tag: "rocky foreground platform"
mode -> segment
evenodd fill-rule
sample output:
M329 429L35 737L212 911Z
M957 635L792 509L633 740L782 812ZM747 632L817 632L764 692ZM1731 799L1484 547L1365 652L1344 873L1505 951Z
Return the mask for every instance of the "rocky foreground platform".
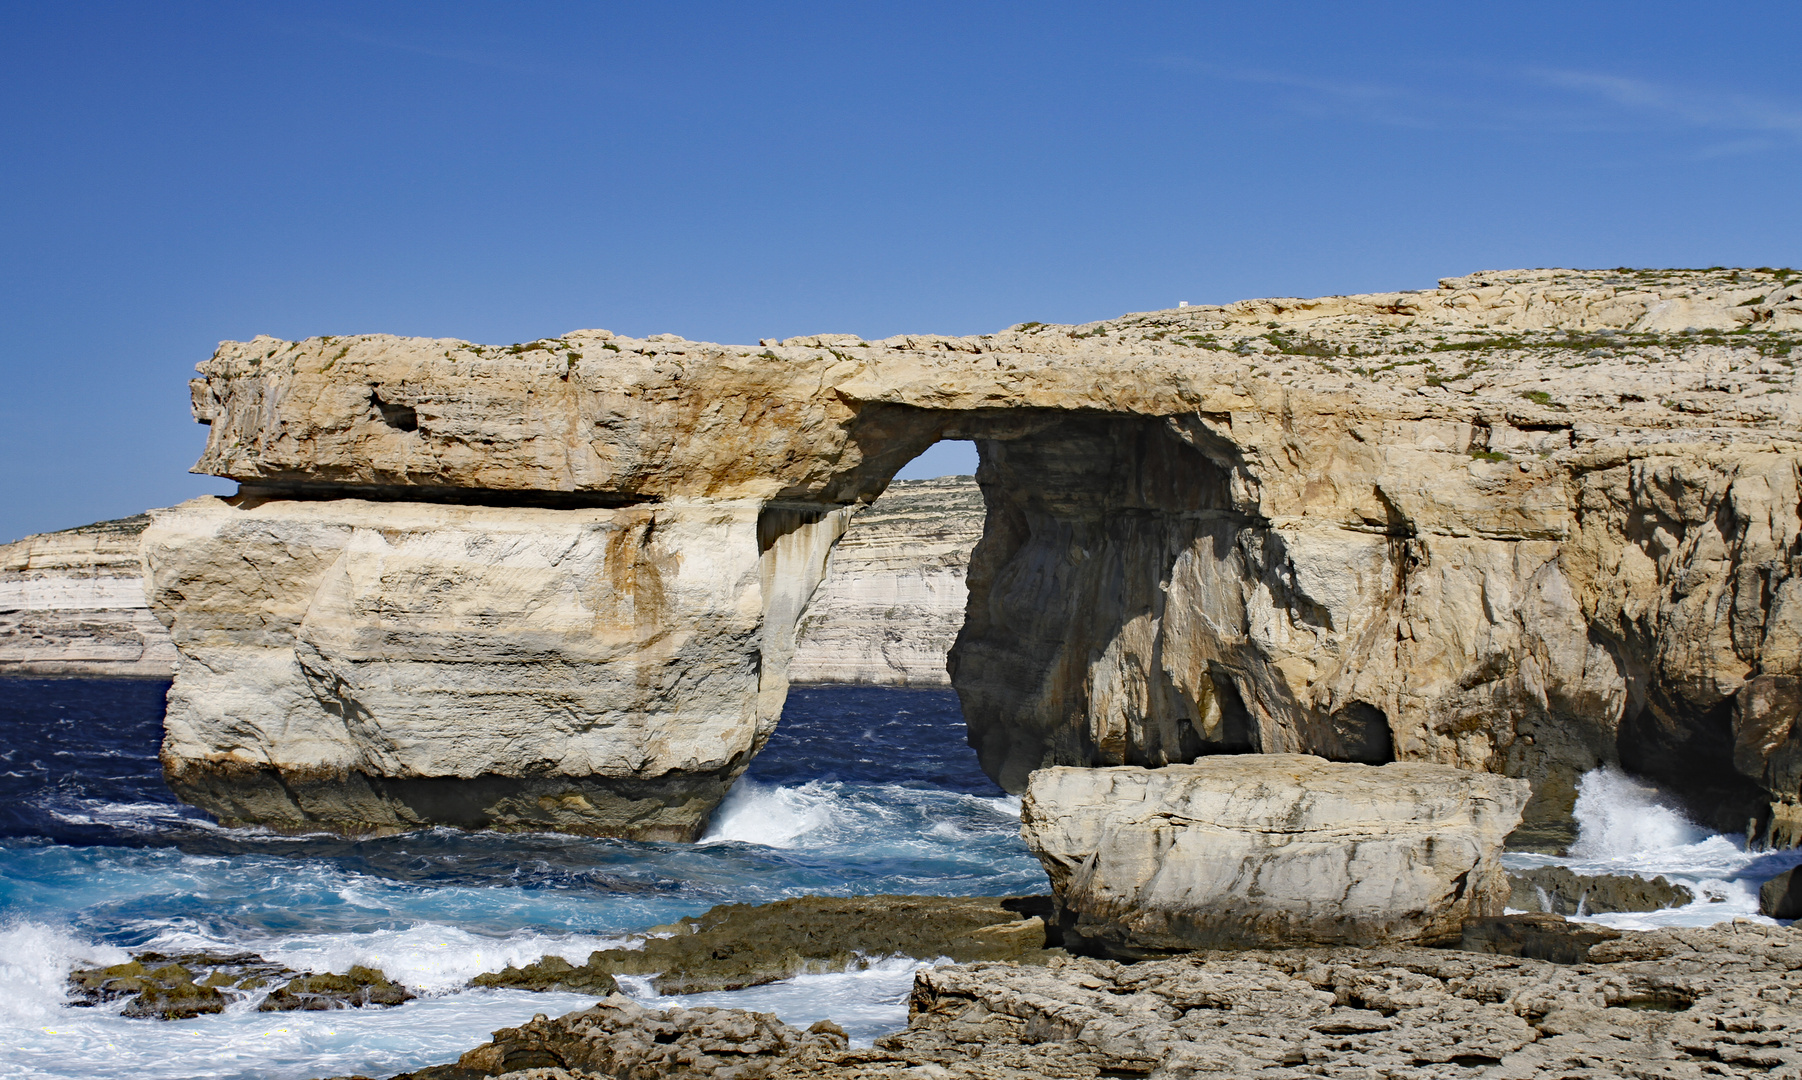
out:
M908 1029L856 1050L829 1021L801 1031L768 1014L716 1009L649 1009L616 994L585 1010L504 1030L454 1064L425 1069L394 1080L588 1080L592 1078L968 1078L972 1080L1126 1077L1172 1080L1200 1076L1426 1078L1802 1077L1802 930L1739 922L1718 927L1621 934L1589 927L1600 940L1572 965L1488 952L1408 947L1202 952L1134 964L1061 956L1045 964L975 963L921 971L915 978ZM1519 947L1523 934L1498 933L1492 922L1466 936L1469 949ZM1523 939L1571 937L1552 916L1529 916Z

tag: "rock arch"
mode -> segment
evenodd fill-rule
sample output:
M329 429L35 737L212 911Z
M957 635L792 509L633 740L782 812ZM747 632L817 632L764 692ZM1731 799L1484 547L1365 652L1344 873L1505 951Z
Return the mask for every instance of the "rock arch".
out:
M1156 764L1230 751L1300 752L1350 760L1424 760L1533 778L1531 820L1556 818L1581 770L1625 758L1679 777L1698 746L1723 763L1702 794L1722 821L1750 816L1773 841L1794 840L1802 747L1792 733L1802 605L1789 603L1798 542L1798 449L1778 414L1749 412L1700 438L1624 401L1656 402L1696 369L1675 346L1664 369L1627 359L1600 381L1508 344L1495 363L1538 388L1524 396L1503 380L1457 387L1372 361L1357 373L1307 327L1406 359L1424 336L1538 318L1522 334L1633 314L1618 285L1506 276L1450 283L1437 292L1180 309L1079 328L1030 325L983 338L814 336L749 348L589 331L503 348L380 336L223 344L194 383L194 414L212 430L197 470L239 480L238 497L197 500L160 515L145 535L147 592L183 656L170 702L163 763L177 792L227 820L355 832L440 823L689 839L775 727L796 624L854 507L875 498L902 465L941 437L976 440L988 523L969 570L970 606L949 666L985 770L1013 791L1041 765Z

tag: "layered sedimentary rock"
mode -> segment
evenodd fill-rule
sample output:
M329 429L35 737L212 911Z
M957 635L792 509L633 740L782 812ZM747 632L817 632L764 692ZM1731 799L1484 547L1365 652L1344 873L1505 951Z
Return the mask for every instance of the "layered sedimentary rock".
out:
M1224 755L1167 767L1051 768L1034 773L1023 802L1022 835L1051 879L1060 935L1069 950L1132 959L1202 948L1455 941L1467 919L1501 914L1510 890L1499 860L1504 839L1517 826L1529 789L1524 781L1414 762L1375 766L1330 762L1308 755Z
M857 513L833 552L829 571L809 605L798 630L789 675L794 682L868 683L919 686L949 686L946 658L962 624L967 597L964 578L971 551L981 537L984 517L982 496L972 476L894 482L873 505Z
M150 518L141 515L58 532L36 535L0 547L0 674L84 675L167 678L175 671L177 653L164 627L149 610L141 583L140 537Z
M1802 831L1802 585L1796 584L1802 403L1793 386L1802 292L1792 272L1524 271L1449 279L1425 292L1259 301L1140 314L1078 327L1031 324L976 338L823 335L743 347L585 331L505 348L381 336L224 344L194 382L195 416L212 427L199 470L240 480L244 493L163 514L146 536L152 598L183 651L165 759L180 791L231 816L232 790L335 783L361 806L338 823L446 820L639 830L576 800L622 800L656 836L685 830L755 749L779 711L797 623L843 517L935 439L976 439L987 522L969 567L967 615L949 664L983 767L1012 792L1045 765L1163 765L1227 751L1302 752L1350 762L1425 761L1531 778L1530 822L1564 816L1581 772L1609 762L1674 783L1710 820L1788 844ZM616 653L584 642L513 653L508 640L548 615L502 588L466 593L439 568L509 558L502 519L536 508L549 534L611 528L631 607L568 587L569 617L588 613ZM423 522L449 505L471 514L459 539L346 608L297 570L310 560L353 563L388 541L383 516ZM270 583L250 601L168 586L198 547L235 559L241 533L270 537L241 571ZM503 749L472 710L424 716L431 693L518 702ZM670 575L714 575L707 609L651 602ZM372 500L341 555L305 539L357 499ZM462 597L457 636L422 632L412 613L447 590ZM326 601L330 634L305 628L314 595ZM395 793L388 779L444 793L438 802ZM615 719L638 712L673 718L668 728ZM546 709L546 677L571 689Z
M159 513L145 538L156 604L185 660L169 699L162 758L176 793L229 821L359 832L436 823L690 840L775 726L785 686L768 637L790 632L846 514L836 510L809 522L744 501L707 501L574 510L329 500L267 502L205 498Z

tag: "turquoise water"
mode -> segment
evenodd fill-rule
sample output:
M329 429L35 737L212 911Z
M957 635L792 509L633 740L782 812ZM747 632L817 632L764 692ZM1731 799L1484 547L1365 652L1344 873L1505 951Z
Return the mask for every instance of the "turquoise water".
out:
M0 1077L306 1077L359 1072L380 1075L450 1060L501 1026L584 1006L590 997L464 990L470 976L551 953L582 961L591 950L629 941L631 933L727 902L760 902L803 894L1011 895L1045 891L1045 876L1018 839L1018 804L979 773L950 692L858 687L796 689L776 737L719 811L705 840L695 845L633 843L545 834L487 835L436 829L362 841L222 829L169 796L155 759L166 684L104 681L0 679L0 726L10 735L0 755L0 1043L8 1047ZM423 995L398 1009L258 1015L247 1001L218 1016L179 1022L126 1020L112 1008L75 1008L65 1004L63 978L75 962L115 962L143 948L250 950L300 969L342 971L355 962L377 966ZM792 1022L837 1018L861 1041L903 1025L913 963L896 961L865 972L818 976L703 1000L775 1011Z

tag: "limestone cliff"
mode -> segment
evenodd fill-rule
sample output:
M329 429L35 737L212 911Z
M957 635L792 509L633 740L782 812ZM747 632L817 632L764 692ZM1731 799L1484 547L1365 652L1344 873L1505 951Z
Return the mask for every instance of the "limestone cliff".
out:
M142 588L139 546L148 517L143 515L30 537L0 547L0 675L69 675L168 678L175 669L177 653L166 631L149 610Z
M872 505L858 513L833 551L828 572L803 617L789 671L792 681L949 686L945 659L962 624L967 595L964 577L971 550L981 535L984 515L981 493L972 477L946 477L932 480L896 481Z
M1802 600L1798 479L1802 408L1792 371L1802 324L1802 285L1792 271L1486 272L1417 292L1182 308L1074 327L1027 324L978 338L823 335L743 347L585 331L504 348L388 336L224 343L193 384L195 416L212 429L198 470L240 480L241 494L160 513L145 538L151 598L182 651L164 760L177 790L226 816L276 817L362 828L438 819L666 835L691 830L776 721L796 625L850 509L877 496L900 465L938 438L976 439L987 524L968 571L969 604L949 667L985 768L1011 791L1042 765L1160 764L1223 751L1301 752L1354 761L1419 760L1532 778L1529 822L1558 818L1579 772L1613 760L1678 785L1717 820L1790 844L1802 829ZM527 536L511 530L522 508L544 513Z

